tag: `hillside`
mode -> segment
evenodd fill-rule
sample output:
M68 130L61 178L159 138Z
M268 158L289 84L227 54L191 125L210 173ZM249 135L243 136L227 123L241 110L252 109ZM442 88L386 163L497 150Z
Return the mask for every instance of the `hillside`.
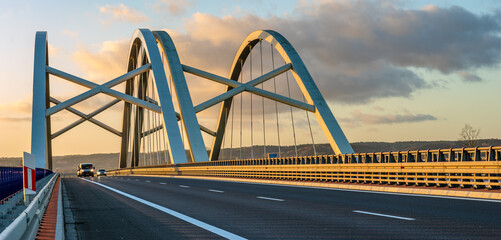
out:
M370 152L393 151L400 151L424 149L455 148L464 147L466 143L459 141L405 141L392 143L386 142L362 142L352 143L355 152ZM100 154L55 156L53 160L54 168L58 168L61 172L74 172L78 164L84 162L93 162L96 168L117 169L119 153L98 153ZM251 147L242 148L242 150L234 148L231 154L232 159L239 158L241 153L243 159L250 158L252 154L257 158L262 157L264 152L263 146L254 146L251 153ZM0 158L0 166L21 166L21 158ZM297 145L298 155L303 156L313 155L313 149L312 145ZM501 146L501 139L484 139L478 141L478 146ZM320 144L315 146L317 154L321 155L333 153L328 144ZM281 146L280 149L282 156L295 156L295 150L294 146ZM221 155L221 159L230 159L230 149L223 149ZM266 152L271 153L278 153L278 146L266 146Z

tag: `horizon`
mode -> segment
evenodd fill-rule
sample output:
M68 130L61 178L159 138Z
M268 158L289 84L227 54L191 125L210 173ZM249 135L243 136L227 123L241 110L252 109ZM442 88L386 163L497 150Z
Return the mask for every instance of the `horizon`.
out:
M501 3L494 1L383 1L283 1L254 4L250 1L235 2L231 1L108 1L104 3L94 0L84 3L52 2L59 6L38 2L8 2L0 12L0 24L8 37L1 40L2 55L10 57L0 68L0 81L4 87L0 89L0 156L21 156L23 151L30 152L34 38L36 30L47 30L48 36L50 65L97 83L102 83L125 73L126 56L133 30L140 27L166 30L172 37L182 63L226 77L233 57L243 39L254 30L273 29L285 36L297 50L334 114L350 143L369 142L456 141L464 125L469 124L480 131L480 139L501 139L501 112L493 110L496 102L501 102L501 23ZM53 141L53 156L84 155L119 152L120 140L87 122ZM192 97L195 103L203 102L209 93L219 93L222 87L187 76ZM81 92L85 89L51 76L51 93L63 100ZM120 130L123 103L119 103L108 112L96 118ZM64 111L52 117L53 133L79 118ZM100 96L75 105L78 110L89 114L110 98ZM218 106L198 115L200 123L212 127L216 124L212 114ZM316 144L325 144L326 140L318 126L312 126ZM204 137L205 145L210 147L211 139ZM303 136L310 134L301 129L298 135ZM305 127L305 119L298 117L298 121ZM245 138L243 148L250 142ZM287 134L284 140L291 141Z

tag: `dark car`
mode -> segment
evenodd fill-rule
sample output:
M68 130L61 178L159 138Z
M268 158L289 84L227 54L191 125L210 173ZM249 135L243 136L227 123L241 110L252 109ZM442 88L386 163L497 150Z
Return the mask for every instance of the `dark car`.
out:
M96 176L106 176L106 170L104 169L99 169L96 174L98 175Z
M89 176L94 177L94 170L95 170L92 163L81 163L77 168L77 175L78 177L82 177Z

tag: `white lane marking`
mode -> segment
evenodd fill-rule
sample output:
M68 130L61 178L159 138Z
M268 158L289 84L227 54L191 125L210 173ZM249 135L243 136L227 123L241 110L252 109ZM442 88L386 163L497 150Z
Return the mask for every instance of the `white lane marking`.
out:
M398 219L411 221L416 220L413 218L409 218L397 216L382 214L370 212L363 211L357 210L352 211L354 212L364 214L379 216L385 217Z
M163 212L192 224L199 227L218 235L223 237L227 239L234 239L245 240L246 238L237 235L216 227L183 214L170 209L148 201L127 193L121 191L100 183L99 183L85 179L83 180L93 183L97 185L115 192L124 196L132 199L154 208Z
M218 182L237 183L242 184L263 185L267 185L283 187L302 188L315 189L335 191L357 192L362 193L380 194L391 195L405 196L416 197L439 198L447 199L460 200L477 201L490 202L501 203L501 200L491 199L472 198L458 197L449 196L429 195L421 194L403 193L387 192L364 190L345 189L337 188L318 187L310 186L302 186L288 185L272 183L262 183L246 182L234 181L211 179L207 179L195 178L191 180L209 181ZM176 178L171 176L168 178ZM178 178L176 179L184 179L182 178Z
M167 183L162 182L158 183L161 184L165 185Z
M210 189L207 191L219 193L224 193L224 191L218 190Z
M272 198L259 196L256 198L261 199L267 200L278 201L285 201L282 199Z
M145 182L150 183L151 181L146 180Z
M135 181L139 181L139 179L135 179Z
M184 188L189 188L189 186L183 185L179 185L179 187Z

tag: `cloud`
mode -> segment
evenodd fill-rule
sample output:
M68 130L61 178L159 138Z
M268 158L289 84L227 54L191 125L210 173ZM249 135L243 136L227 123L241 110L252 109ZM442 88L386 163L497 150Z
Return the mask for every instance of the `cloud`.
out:
M418 90L435 87L435 83L424 79L413 71L413 68L439 71L445 74L453 73L458 74L468 81L480 80L470 73L477 68L498 66L500 62L499 49L501 26L499 11L481 15L474 14L460 7L441 8L431 5L414 11L402 8L392 2L343 1L321 1L317 2L300 3L293 14L281 16L268 16L264 17L251 14L218 17L210 14L196 13L189 19L185 19L185 28L183 32L168 30L174 41L182 63L220 75L227 76L236 51L247 34L259 29L273 29L283 34L299 53L325 98L330 102L349 104L367 103L378 99L394 97L410 98ZM102 42L95 51L81 45L74 56L80 66L91 78L108 80L124 72L127 52L129 45L127 40ZM212 93L216 94L223 89L216 84L206 84L207 80L195 78L187 74L191 94L195 103L199 103ZM430 115L400 115L394 115L394 121L409 121L413 119L426 119ZM278 90L283 94L285 90L285 84L278 84ZM175 4L170 1L162 3ZM281 65L279 60L275 66Z
M74 31L66 29L63 29L61 32L62 34L73 38L77 38L79 36L79 32L78 31Z
M113 20L122 22L139 23L143 22L148 21L148 18L143 14L135 10L130 8L123 4L119 4L118 6L106 5L99 8L100 12L106 15L113 15L111 16Z
M304 61L317 84L327 99L335 102L352 103L366 103L380 98L397 97L409 98L418 90L433 87L434 83L426 81L408 68L436 70L446 74L462 71L470 71L480 67L493 67L500 64L499 47L501 28L501 15L499 11L490 14L476 15L460 7L441 8L431 5L419 10L407 10L389 2L345 1L321 1L298 5L294 15L279 17L275 16L263 17L250 14L218 17L210 14L195 13L190 20L186 20L184 33L169 31L173 38L183 63L226 76L236 51L246 35L257 29L274 29L289 39Z
M409 113L399 114L392 114L380 115L367 113L363 113L359 110L355 110L351 115L351 117L347 118L339 118L339 121L347 123L347 127L357 127L363 125L389 124L409 123L416 122L430 121L437 120L435 116L427 114L413 114Z
M31 114L32 110L32 107L31 98L26 97L24 98L14 102L8 103L0 103L0 112L18 113L21 114Z
M0 122L14 123L23 122L31 121L31 117L8 117L0 116Z
M106 41L97 46L97 51L93 51L86 46L79 44L78 49L73 55L79 67L84 70L90 80L101 82L108 81L125 73L126 71L127 56L129 49L129 40L123 39L124 40L112 41Z
M463 81L468 82L481 82L482 80L483 79L476 75L466 71L458 71L457 74L458 75L461 77Z
M155 8L160 11L166 11L170 14L174 16L178 16L181 15L187 11L193 4L191 1L187 0L160 0L155 4Z

